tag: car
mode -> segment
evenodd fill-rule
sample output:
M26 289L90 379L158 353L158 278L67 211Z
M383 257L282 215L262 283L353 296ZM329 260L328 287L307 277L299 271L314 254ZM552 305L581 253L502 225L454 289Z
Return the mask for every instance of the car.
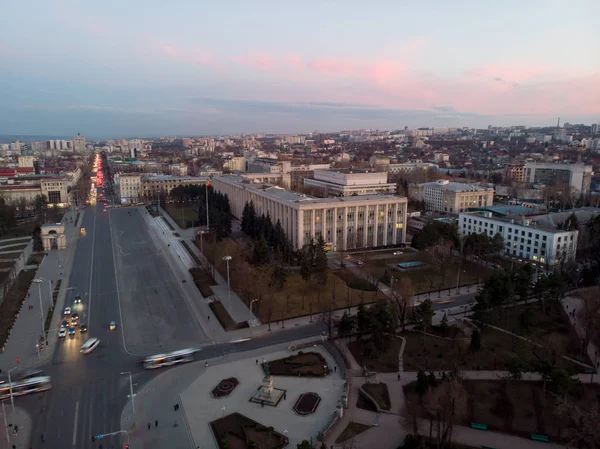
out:
M364 263L362 260L358 259L355 260L356 265L357 265L361 266L365 264Z
M75 327L70 327L68 331L69 336L73 337L75 334Z
M345 262L341 262L341 267L345 268L346 266L347 268L347 263Z
M91 352L99 345L100 341L99 339L95 338L91 338L81 347L80 352L87 354Z
M403 251L397 251L393 252L393 254L394 256L403 255Z
M80 304L82 302L82 298L81 295L76 295L74 299L74 304Z
M58 335L59 338L65 338L66 336L67 331L64 327L59 330Z
M71 321L71 326L76 326L80 323L79 322L78 318L73 318L72 316Z
M109 325L109 330L112 331L116 329L116 323L115 321L111 321Z
M106 213L107 211L106 207L104 210L103 208L103 213Z
M61 328L64 328L68 327L68 323L69 324L67 320L63 320L61 324Z
M74 312L73 314L72 312L71 318L75 320L78 320L79 318L79 317L78 313Z
M87 325L83 324L81 324L79 328L80 329L80 333L83 333L87 332Z
M64 310L64 315L70 315L71 313L71 309L70 307L66 307Z
M86 232L86 231L85 227L81 227L80 229L80 233L83 234L87 233Z

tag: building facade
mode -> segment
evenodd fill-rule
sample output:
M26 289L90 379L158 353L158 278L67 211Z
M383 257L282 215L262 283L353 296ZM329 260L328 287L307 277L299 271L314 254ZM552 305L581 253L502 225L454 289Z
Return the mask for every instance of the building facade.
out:
M398 245L405 243L407 203L407 198L384 195L356 196L332 198L316 198L267 184L255 183L241 176L233 175L222 175L213 177L214 190L228 195L233 215L240 219L246 203L252 202L258 214L269 214L273 223L280 221L285 233L295 249L301 248L320 235L331 248L337 251L363 248Z
M223 169L228 170L232 172L246 172L246 159L243 157L234 157L227 160L223 163Z
M115 184L115 190L120 199L122 204L134 204L142 201L142 174L138 173L119 173L114 176Z
M169 195L173 189L179 186L201 186L210 182L210 178L200 177L177 177L164 175L143 176L141 182L141 192L142 198L151 198L156 196L160 193L162 195Z
M475 233L486 233L490 238L499 233L503 238L505 243L505 253L512 256L527 259L533 262L552 266L565 261L574 260L576 255L578 234L579 230L569 231L560 230L556 227L548 226L542 222L545 216L511 217L494 217L491 212L477 212L473 213L459 213L459 232L464 235Z
M85 152L86 148L85 137L78 134L78 135L74 137L74 151L77 152L81 153Z
M65 204L69 202L69 197L68 195L69 191L68 187L68 183L66 179L59 178L55 179L45 179L41 180L40 189L41 187L41 194L45 196L49 204L54 204L61 205Z
M377 172L365 170L351 169L345 170L315 170L312 178L304 178L304 186L309 187L322 189L324 193L323 196L343 196L389 194L394 194L397 188L395 183L387 183L387 172Z
M474 183L472 184L453 182L446 180L438 180L440 181L409 185L409 197L416 201L424 201L427 210L440 213L454 214L458 214L466 211L470 208L491 206L493 203L494 189L490 187L484 187Z
M387 168L388 174L405 174L417 172L422 171L420 172L434 171L438 169L438 165L431 163L417 161L415 162L411 162L394 164L390 164Z
M579 192L585 193L590 191L591 183L591 179L593 174L591 165L577 164L538 163L538 162L526 162L524 167L525 173L525 183L547 185L564 184L569 185Z

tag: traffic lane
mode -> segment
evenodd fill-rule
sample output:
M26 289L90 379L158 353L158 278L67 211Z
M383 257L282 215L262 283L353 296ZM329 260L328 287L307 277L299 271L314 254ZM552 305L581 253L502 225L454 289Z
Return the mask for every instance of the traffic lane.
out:
M144 217L137 210L125 209L111 209L110 215L114 249L115 265L117 269L120 301L126 342L130 352L148 354L179 349L200 345L206 342L206 337L195 320L179 284L169 265L162 256L149 234Z

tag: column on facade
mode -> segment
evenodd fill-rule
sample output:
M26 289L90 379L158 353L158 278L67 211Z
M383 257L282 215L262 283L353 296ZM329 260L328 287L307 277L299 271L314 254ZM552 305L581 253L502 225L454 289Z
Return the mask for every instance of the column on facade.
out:
M389 204L386 203L384 206L384 230L383 245L390 245L390 243L388 240L388 235L389 215Z
M334 251L338 251L338 245L339 243L337 239L337 208L333 207L332 219L333 221L332 236Z
M342 236L343 240L343 249L346 250L348 249L347 234L347 227L348 229L347 221L347 217L348 211L347 213L348 208L346 207L342 207L343 213L342 217L343 223Z
M363 218L364 222L363 227L363 247L367 247L368 239L368 230L369 210L369 206L368 201L365 205L365 213ZM358 211L359 207L357 205L356 207L356 213L355 211L356 220L358 220ZM356 228L358 229L358 225Z
M304 218L304 213L307 212L300 209L297 214L297 248L300 249L303 247L304 243L304 224L303 226Z
M379 206L377 203L375 206L375 218L374 222L373 239L373 247L377 247L378 237L378 227L379 221L378 223L379 211Z
M392 234L393 244L397 244L397 235L398 229L397 225L398 221L397 217L399 204L395 203L393 206L393 232Z

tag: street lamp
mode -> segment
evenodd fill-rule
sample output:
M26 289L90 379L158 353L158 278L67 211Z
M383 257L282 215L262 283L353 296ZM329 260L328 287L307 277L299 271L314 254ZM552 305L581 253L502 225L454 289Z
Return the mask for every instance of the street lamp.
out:
M226 410L226 406L223 406L221 409L222 413L222 417L223 419Z
M232 257L228 255L224 256L223 256L222 260L226 261L227 270L227 274L228 294L228 301L229 307L231 310L230 293L230 284L229 265L229 261L232 260Z
M127 374L129 376L130 390L130 395L132 402L132 410L135 420L135 395L133 392L132 376L131 372L122 372L119 374L123 375Z
M257 303L258 299L253 299L252 301L251 299L250 306L250 312L252 316L252 306L256 301Z
M197 235L200 235L201 243L201 252L204 256L203 251L203 235L208 233L210 231L205 230L201 230L197 232Z
M14 412L14 399L12 385L11 376L10 372L14 370L18 368L19 367L15 367L9 370L8 369L8 374L9 388L11 403L12 409L13 414Z

